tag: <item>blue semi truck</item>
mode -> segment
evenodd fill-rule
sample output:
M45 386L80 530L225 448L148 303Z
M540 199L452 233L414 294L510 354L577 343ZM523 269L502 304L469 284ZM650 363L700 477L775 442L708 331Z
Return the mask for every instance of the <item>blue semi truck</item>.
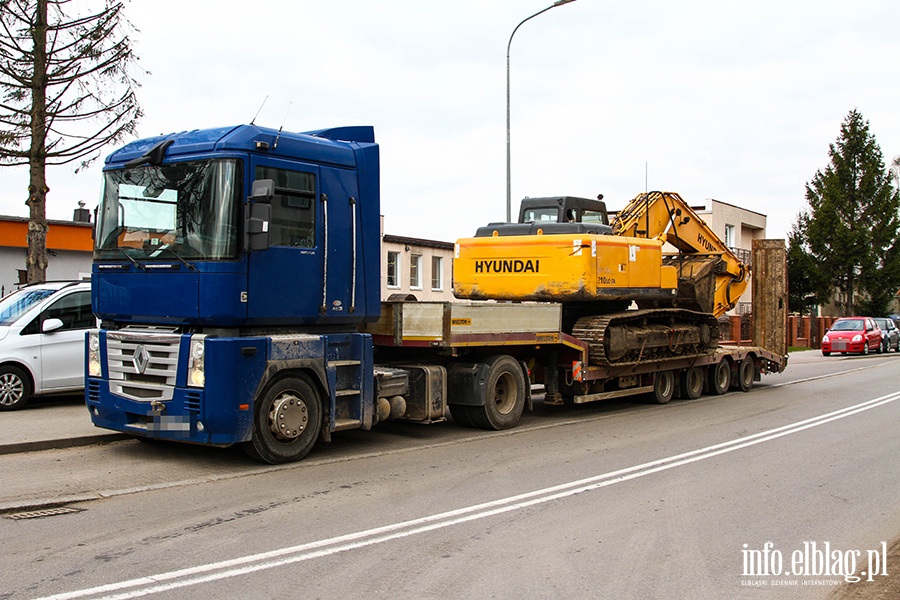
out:
M380 316L379 157L371 127L343 128L297 135L248 125L188 132L136 141L109 155L104 166L104 192L97 212L92 293L93 310L102 320L100 331L88 335L86 401L95 425L143 436L219 445L246 443L250 455L274 463L301 458L324 431L371 426L375 413L371 336L358 331L359 325ZM390 370L382 374L380 385L391 398L406 389L404 371ZM320 400L327 389L327 406Z
M723 349L707 355L638 362L625 367L591 364L588 343L572 336L560 303L382 302L380 296L380 221L379 154L372 127L346 127L292 134L249 124L159 136L130 143L105 159L103 193L97 210L91 304L102 325L86 339L86 403L94 425L142 437L224 446L239 444L254 458L273 464L301 459L317 441L345 429L368 429L382 420L397 418L429 423L444 421L447 412L461 425L493 429L513 427L531 403L532 382L544 384L545 403L584 402L645 392L665 403L678 391L695 398L703 386L722 394L733 384L746 389L764 372L779 371L787 364L784 350L755 347Z

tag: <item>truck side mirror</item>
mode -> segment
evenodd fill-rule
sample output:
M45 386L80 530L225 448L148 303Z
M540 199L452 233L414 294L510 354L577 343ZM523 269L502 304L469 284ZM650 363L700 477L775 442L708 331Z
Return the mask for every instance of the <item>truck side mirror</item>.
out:
M254 180L251 187L251 195L249 199L252 203L270 203L274 196L275 186L274 181L270 179L263 179L261 180Z
M251 194L245 207L245 248L250 251L265 250L269 248L269 227L272 211L271 201L274 196L275 185L273 180L269 179L254 180L251 189Z

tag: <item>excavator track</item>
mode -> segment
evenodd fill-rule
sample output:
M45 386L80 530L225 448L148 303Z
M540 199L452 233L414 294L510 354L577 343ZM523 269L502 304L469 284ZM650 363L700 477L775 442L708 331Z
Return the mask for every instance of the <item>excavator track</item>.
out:
M682 309L671 308L637 310L583 317L577 320L571 335L589 344L589 356L592 364L598 366L625 366L653 360L699 356L714 353L718 343L718 323L714 315Z

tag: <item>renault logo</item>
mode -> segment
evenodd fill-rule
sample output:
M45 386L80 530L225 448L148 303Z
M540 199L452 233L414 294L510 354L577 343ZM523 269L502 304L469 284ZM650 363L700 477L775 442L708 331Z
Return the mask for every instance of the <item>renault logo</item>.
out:
M137 373L142 374L144 373L150 361L150 355L144 345L139 345L135 350L133 357L133 364Z

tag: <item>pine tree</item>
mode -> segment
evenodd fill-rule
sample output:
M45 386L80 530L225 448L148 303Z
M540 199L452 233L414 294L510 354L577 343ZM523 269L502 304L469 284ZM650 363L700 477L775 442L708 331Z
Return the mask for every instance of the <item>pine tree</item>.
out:
M793 225L788 237L787 265L789 286L789 307L792 312L797 312L802 315L811 313L812 308L827 301L831 291L830 281L818 267L815 257L810 253L806 233L810 216L802 211Z
M822 171L818 171L806 187L806 196L810 209L805 231L810 253L815 259L819 272L829 277L831 286L841 292L840 310L845 315L864 313L877 315L886 314L888 303L900 285L900 242L898 238L900 197L886 168L881 150L862 115L854 108L845 119L837 141L829 146L830 164Z
M130 73L136 61L128 35L132 29L123 15L123 2L103 0L101 8L94 14L79 14L78 8L85 3L68 0L0 0L0 128L0 165L29 165L28 205L29 209L27 275L28 283L45 280L47 267L46 238L48 227L46 219L47 180L45 167L79 161L82 168L98 157L100 148L133 133L141 112L135 93L137 84Z

